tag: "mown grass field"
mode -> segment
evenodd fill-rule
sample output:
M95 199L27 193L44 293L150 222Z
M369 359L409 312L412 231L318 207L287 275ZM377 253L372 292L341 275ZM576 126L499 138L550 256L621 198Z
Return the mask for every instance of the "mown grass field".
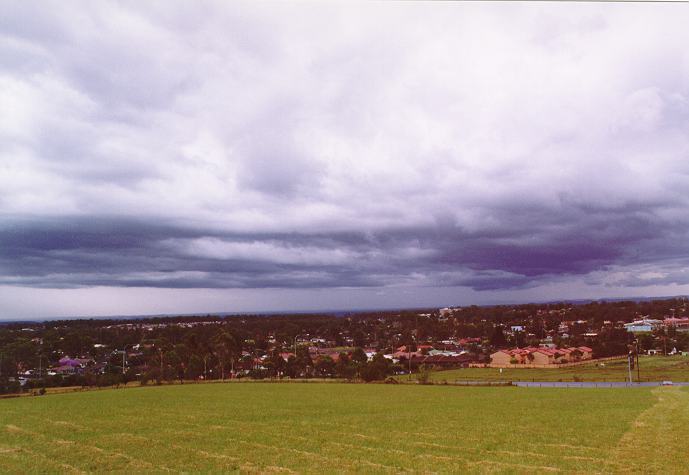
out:
M359 384L248 383L244 384L181 385L98 391L0 400L0 472L165 472L169 471L316 472L513 472L620 472L628 469L655 472L689 472L684 443L689 433L689 391L680 388L584 389L548 389Z
M462 369L430 372L430 380L435 382L474 381L574 381L578 379L584 381L625 381L628 377L627 359L604 362L604 366L593 364L563 368L503 368L502 373L496 368L466 368ZM679 356L640 356L640 375L642 381L689 381L689 357ZM637 381L637 372L635 368L632 375L633 381ZM407 375L398 377L403 382L408 379ZM417 377L413 374L412 379Z

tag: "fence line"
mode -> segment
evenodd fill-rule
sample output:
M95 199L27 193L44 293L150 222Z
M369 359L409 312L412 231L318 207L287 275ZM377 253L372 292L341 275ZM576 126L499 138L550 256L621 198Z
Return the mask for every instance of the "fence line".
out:
M529 363L523 364L518 363L516 364L497 364L487 363L483 364L479 363L473 363L469 365L469 367L480 368L529 368L550 369L554 369L568 367L573 367L609 361L624 359L627 356L611 356L613 357L608 357L584 360L576 362L545 364L547 365L539 364L533 364Z

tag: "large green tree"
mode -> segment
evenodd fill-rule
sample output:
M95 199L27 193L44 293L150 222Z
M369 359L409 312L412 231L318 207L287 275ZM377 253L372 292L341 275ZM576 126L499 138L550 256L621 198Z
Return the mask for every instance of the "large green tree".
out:
M213 339L212 342L213 351L217 357L220 371L221 379L225 380L225 372L227 364L230 363L232 373L234 373L234 363L241 354L241 347L234 335L225 329L220 329Z

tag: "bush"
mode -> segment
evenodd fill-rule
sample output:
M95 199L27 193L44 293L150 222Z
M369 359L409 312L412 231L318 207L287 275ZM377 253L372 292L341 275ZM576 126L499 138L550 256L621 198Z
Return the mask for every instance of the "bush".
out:
M253 379L257 379L259 380L264 379L266 378L268 374L267 370L259 369L252 369L251 371L250 369L248 376Z
M418 379L419 384L429 384L430 382L430 369L423 365L420 369L417 379Z
M148 371L144 373L143 373L140 380L140 385L145 386L154 379L155 379L155 375L153 371Z
M20 384L17 380L11 381L8 379L4 379L0 381L0 394L7 394L20 393L22 389Z

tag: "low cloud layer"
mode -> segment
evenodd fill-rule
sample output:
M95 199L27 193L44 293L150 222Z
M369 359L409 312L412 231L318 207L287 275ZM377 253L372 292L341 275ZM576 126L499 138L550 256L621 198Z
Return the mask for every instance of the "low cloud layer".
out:
M588 291L672 292L689 282L689 51L689 12L682 4L424 4L174 3L139 5L109 2L87 5L23 2L4 6L0 28L0 287L45 295L42 289L133 289L142 288L199 289L192 301L204 307L203 289L263 290L290 307L289 292L329 289L357 296L359 307L376 304L376 293L410 289L426 304L440 287L480 300L541 297L548 286L585 286Z

